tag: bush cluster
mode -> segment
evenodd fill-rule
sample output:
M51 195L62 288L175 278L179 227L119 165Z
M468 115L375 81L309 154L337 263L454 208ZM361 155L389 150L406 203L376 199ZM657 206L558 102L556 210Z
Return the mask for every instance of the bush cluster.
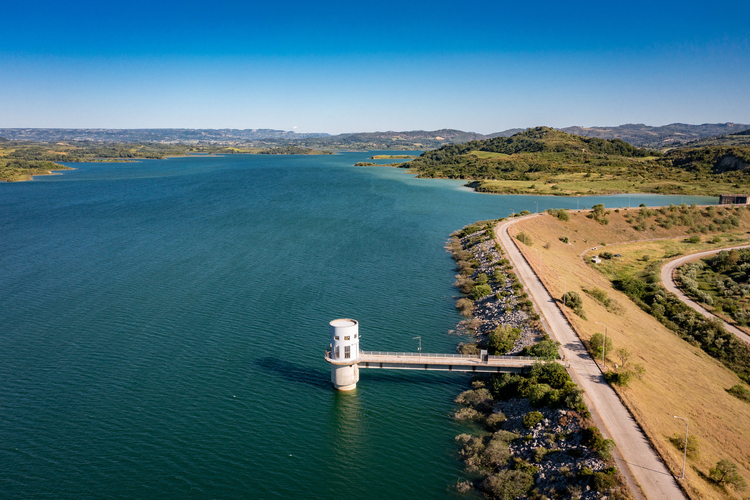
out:
M507 325L501 325L489 334L488 345L489 354L496 355L500 355L504 354L513 348L516 342L521 336L521 330Z
M605 225L609 224L609 220L607 217L610 211L605 211L604 204L595 204L592 208L590 213L586 215L587 218L592 219L596 221L600 224Z
M570 378L566 370L561 364L554 362L540 363L534 364L530 373L526 376L515 374L501 374L493 376L490 383L490 391L495 399L510 399L516 397L529 398L531 403L536 406L565 407L581 411L586 411L583 399L582 392Z
M707 319L682 302L675 296L667 292L658 281L658 276L653 276L650 268L645 273L636 277L625 276L617 278L613 281L615 287L628 295L634 302L688 342L702 349L710 355L718 359L737 374L746 382L750 382L750 347L725 330L721 321Z

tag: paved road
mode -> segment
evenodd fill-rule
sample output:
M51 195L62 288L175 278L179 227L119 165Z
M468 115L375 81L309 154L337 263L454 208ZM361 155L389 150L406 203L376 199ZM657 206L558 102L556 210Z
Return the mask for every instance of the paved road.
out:
M663 266L661 272L661 281L668 290L673 293L682 301L708 319L718 319L722 321L726 330L733 334L750 345L750 335L749 335L736 327L722 320L701 306L686 295L680 290L674 280L674 270L689 261L694 260L718 253L723 250L739 249L750 248L748 245L735 247L705 251L677 258L677 259L670 261Z
M652 500L671 499L686 499L675 480L650 445L642 431L613 390L605 381L599 367L589 355L575 332L519 250L508 233L508 228L523 218L518 218L498 224L496 228L496 238L503 247L547 327L551 337L561 343L565 360L569 361L571 376L578 385L584 389L588 406L605 433L617 443L616 453L620 454L628 469L619 465L631 482L634 476L646 497ZM639 497L641 492L635 491Z

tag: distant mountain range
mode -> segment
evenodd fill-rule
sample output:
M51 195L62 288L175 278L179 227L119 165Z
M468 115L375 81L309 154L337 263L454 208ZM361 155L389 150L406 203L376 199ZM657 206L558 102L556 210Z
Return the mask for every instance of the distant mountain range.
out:
M172 128L158 129L58 129L36 128L6 128L0 130L0 136L10 140L20 140L40 142L82 141L131 143L137 142L182 143L217 142L222 143L233 143L273 139L288 140L304 139L311 137L325 137L330 134L320 133L303 134L290 131L267 129L176 129Z
M443 129L432 131L393 131L331 135L323 133L305 133L268 129L68 129L5 128L0 130L0 136L12 140L42 142L85 141L115 143L149 142L171 144L192 144L253 145L261 147L288 145L310 148L337 149L434 149L447 144L461 144L471 141L511 136L526 129L517 128L486 135L452 129ZM727 144L747 141L744 136L737 137L737 133L750 131L749 124L727 123L692 125L676 123L668 125L656 127L639 124L629 124L613 127L566 127L558 130L581 136L608 139L620 139L634 146L661 149L679 147L684 145ZM732 136L716 144L717 136Z
M558 129L565 132L586 137L593 137L605 139L620 139L635 146L661 149L677 146L689 142L710 137L732 134L750 129L750 125L745 124L731 123L708 124L694 125L677 123L663 126L653 127L642 124L627 124L615 127L569 127Z

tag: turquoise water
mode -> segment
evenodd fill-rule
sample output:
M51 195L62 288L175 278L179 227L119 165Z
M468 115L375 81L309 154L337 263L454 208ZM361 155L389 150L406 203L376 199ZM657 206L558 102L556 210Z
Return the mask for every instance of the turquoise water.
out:
M359 319L363 350L415 350L418 335L426 352L451 352L460 339L446 333L461 319L455 314L452 261L442 247L449 233L471 222L538 208L576 207L576 198L480 195L461 187L460 181L416 179L399 169L351 167L373 152L324 156L259 156L197 157L119 164L75 164L77 170L24 183L0 185L0 495L15 498L396 498L452 498L451 486L463 475L453 438L464 429L450 418L455 395L465 387L466 375L363 371L357 391L343 395L331 389L323 353L328 344L328 321L341 316ZM628 196L580 199L580 206L604 202L608 207L627 206ZM631 204L680 203L680 197L631 196Z

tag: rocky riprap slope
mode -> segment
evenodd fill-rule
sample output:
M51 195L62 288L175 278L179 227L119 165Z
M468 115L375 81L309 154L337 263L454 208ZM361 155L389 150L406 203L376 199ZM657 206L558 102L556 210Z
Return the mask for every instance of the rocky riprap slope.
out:
M504 259L502 249L494 242L494 232L489 226L460 238L456 238L449 244L456 248L456 241L464 253L453 252L461 268L461 257L468 257L465 252L469 252L474 265L473 269L467 277L473 281L483 274L491 277L487 283L493 293L474 301L472 318L461 322L458 327L457 332L475 335L475 341L480 345L486 344L488 335L499 326L504 325L521 329L521 336L506 354L511 355L518 354L525 348L538 342L544 334L538 322L538 317L507 260ZM467 275L465 271L456 277L460 280Z

